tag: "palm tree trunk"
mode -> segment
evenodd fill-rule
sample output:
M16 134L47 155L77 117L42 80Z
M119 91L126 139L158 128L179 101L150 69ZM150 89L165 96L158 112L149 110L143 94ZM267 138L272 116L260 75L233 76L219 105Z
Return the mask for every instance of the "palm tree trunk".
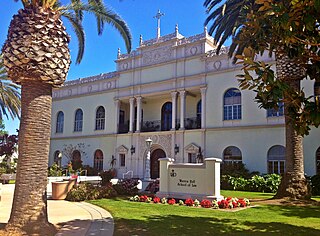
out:
M302 135L298 134L293 125L292 119L289 115L289 110L292 105L292 100L290 94L285 92L283 96L284 100L285 124L286 146L286 169L284 175L282 176L281 183L275 198L281 198L288 197L294 199L310 199L311 195L309 185L305 177L304 172L303 140ZM295 91L300 91L300 82L305 76L305 72L299 65L297 62L291 59L280 49L276 54L276 61L277 77L291 87Z
M10 218L5 230L11 232L21 230L29 234L49 235L56 230L53 225L48 222L47 209L47 200L46 189L47 185L48 159L50 141L51 121L52 89L51 85L37 80L23 80L21 88L21 101L22 105L21 116L21 120L19 134L19 154L16 179L16 185L12 209Z

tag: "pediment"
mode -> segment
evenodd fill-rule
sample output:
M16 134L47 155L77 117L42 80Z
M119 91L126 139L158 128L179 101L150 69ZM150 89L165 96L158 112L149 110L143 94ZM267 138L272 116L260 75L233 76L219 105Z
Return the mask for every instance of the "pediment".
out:
M184 148L187 153L198 153L200 148L200 146L198 146L198 145L194 143L191 143Z
M128 153L128 149L129 150L126 146L122 145L120 146L115 150L119 153L126 153L124 154Z

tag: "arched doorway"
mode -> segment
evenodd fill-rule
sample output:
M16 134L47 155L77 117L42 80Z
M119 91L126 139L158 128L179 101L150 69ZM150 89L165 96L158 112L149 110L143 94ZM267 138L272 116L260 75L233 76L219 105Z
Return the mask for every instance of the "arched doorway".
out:
M159 178L159 163L158 159L166 157L166 156L165 152L161 149L155 149L151 154L151 169L150 167L151 174L150 172L151 179L154 179Z
M77 170L83 167L82 166L81 154L79 150L74 150L72 154L72 166L73 170Z

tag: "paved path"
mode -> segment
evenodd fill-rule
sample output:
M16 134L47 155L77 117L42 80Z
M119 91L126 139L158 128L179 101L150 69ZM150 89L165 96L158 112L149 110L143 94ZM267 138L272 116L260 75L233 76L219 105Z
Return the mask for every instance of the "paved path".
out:
M113 236L114 224L111 214L105 210L101 208L85 202L79 202L75 203L62 200L48 200L48 213L49 221L61 228L55 236ZM0 223L6 223L9 219L13 197L14 185L10 184L2 185L2 191L0 205Z

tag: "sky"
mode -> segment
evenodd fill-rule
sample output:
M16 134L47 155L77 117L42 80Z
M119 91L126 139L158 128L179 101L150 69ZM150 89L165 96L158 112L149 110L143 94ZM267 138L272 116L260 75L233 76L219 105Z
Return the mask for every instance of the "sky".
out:
M178 24L180 34L187 36L195 35L203 32L204 22L207 16L203 4L204 0L200 1L194 0L104 0L105 4L114 11L118 13L127 23L131 31L132 37L132 48L133 50L139 46L139 38L141 34L144 40L152 39L156 37L157 27L157 22L154 18L159 8L165 14L161 19L161 36L175 32L175 24ZM67 32L71 35L71 40L70 45L72 62L67 80L72 80L107 72L116 71L116 65L114 60L116 60L118 47L122 53L126 53L125 45L119 33L107 24L102 36L98 36L95 23L95 19L90 15L86 14L84 20L84 27L86 34L85 52L84 57L80 65L74 64L77 53L77 40L67 22L63 19L67 28ZM2 46L6 39L8 27L13 15L22 7L22 3L16 3L11 0L2 0L0 11L1 18L0 23L0 45ZM19 126L19 120L13 120L4 118L5 125L10 134L15 133ZM62 3L70 3L72 0L62 0Z

